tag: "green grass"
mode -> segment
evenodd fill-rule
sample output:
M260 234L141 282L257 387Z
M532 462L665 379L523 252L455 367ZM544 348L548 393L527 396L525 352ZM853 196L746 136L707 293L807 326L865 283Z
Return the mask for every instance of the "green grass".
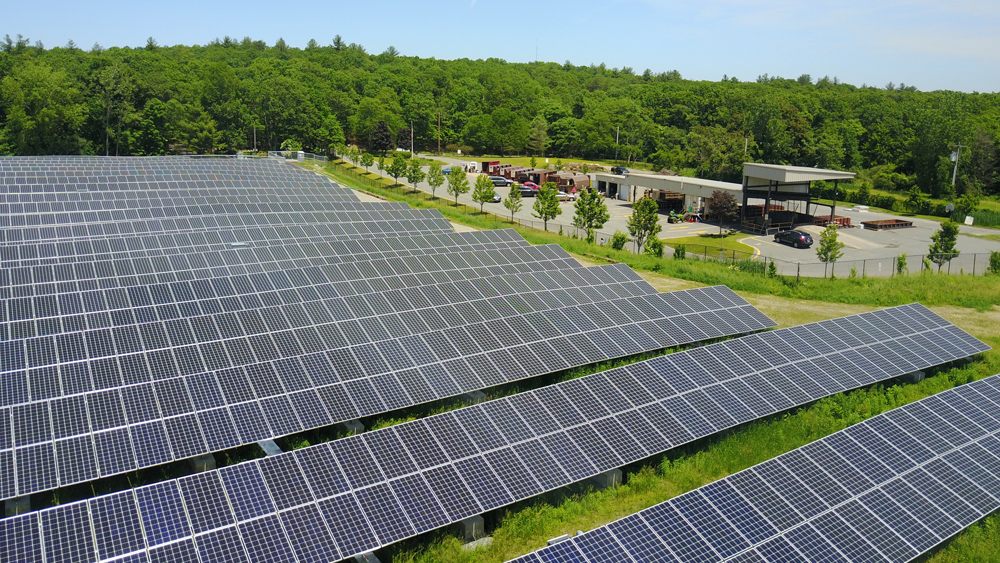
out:
M751 255L755 253L755 248L737 241L745 235L740 233L726 234L720 235L716 233L712 234L704 234L692 236L663 239L665 245L674 248L682 244L687 247L688 252L698 255L703 248L718 250L720 249L733 250Z

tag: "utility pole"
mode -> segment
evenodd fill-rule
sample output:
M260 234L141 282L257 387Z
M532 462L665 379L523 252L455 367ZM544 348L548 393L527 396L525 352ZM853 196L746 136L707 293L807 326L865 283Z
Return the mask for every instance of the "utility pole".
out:
M616 126L616 147L615 158L616 166L618 163L618 156L619 140L620 126Z
M410 154L411 152L411 157L412 159L414 154L413 135L413 123L411 119L411 147Z
M955 163L953 170L952 185L954 189L956 184L957 170L957 165L959 160L961 147L962 148L966 146L959 144L951 145L957 148L951 155L951 160Z
M441 155L441 114L439 111L437 115L438 117L438 155Z

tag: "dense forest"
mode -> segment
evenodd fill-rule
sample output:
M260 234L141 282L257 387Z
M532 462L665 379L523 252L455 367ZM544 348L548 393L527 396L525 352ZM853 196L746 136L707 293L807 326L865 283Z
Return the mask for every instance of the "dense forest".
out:
M337 36L330 45L293 49L280 40L273 46L252 38L216 40L206 46L159 46L152 38L142 48L79 48L73 44L49 49L24 37L6 38L0 45L0 154L162 155L180 152L213 153L292 148L327 154L347 142L372 150L409 145L412 124L415 148L433 153L439 147L477 154L522 154L645 162L655 169L693 170L698 176L738 181L744 160L860 171L875 187L904 192L916 186L929 195L949 199L967 192L999 194L1000 93L922 92L911 86L858 87L831 79L759 77L749 82L727 77L718 82L685 81L678 72L657 73L543 62L516 64L495 59L446 61L402 56L393 47L375 56ZM960 144L957 193L953 192L951 153Z

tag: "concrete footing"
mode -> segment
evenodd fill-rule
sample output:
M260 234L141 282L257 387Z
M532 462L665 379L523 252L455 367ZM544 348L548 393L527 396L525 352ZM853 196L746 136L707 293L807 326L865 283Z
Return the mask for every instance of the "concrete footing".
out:
M486 536L485 531L485 522L482 516L477 515L465 519L454 524L453 525L466 543L470 543L480 539Z
M366 428L359 420L351 420L337 424L338 429L349 435L357 435L365 432Z
M547 540L547 545L553 545L570 539L571 537L568 533L560 536Z
M461 548L464 551L472 551L484 547L486 547L492 544L493 539L490 535L482 538L463 544Z
M5 500L5 506L6 516L9 517L30 512L31 508L30 497L25 496Z
M913 383L918 383L925 379L925 371L916 371L902 376L902 379L908 382Z
M216 469L216 461L213 454L210 453L197 456L189 460L192 470L197 473L203 472Z
M267 456L279 455L282 451L278 445L272 440L265 440L257 442L260 447L264 450Z
M622 484L622 471L619 469L613 469L589 478L589 480L596 488L601 489L613 488Z
M371 552L370 552L354 556L354 560L358 563L381 563L375 554Z
M459 399L465 404L469 405L473 405L483 403L486 399L486 394L480 391L473 391L459 396Z

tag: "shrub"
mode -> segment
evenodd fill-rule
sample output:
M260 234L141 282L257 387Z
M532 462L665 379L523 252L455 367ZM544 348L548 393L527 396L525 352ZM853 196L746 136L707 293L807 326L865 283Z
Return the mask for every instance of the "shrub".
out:
M610 243L611 247L616 250L622 250L629 240L627 235L620 231L616 231L612 237Z
M777 273L776 263L772 261L768 263L767 272L767 278L776 278L778 274Z
M644 253L659 258L663 257L664 250L664 245L661 239L654 236L648 238L644 246Z
M1000 251L991 251L990 254L989 265L987 271L989 274L996 275L1000 275Z
M897 257L896 264L896 275L902 275L907 273L907 257L906 253L902 253Z
M683 244L678 244L674 249L673 258L678 260L682 260L686 258L686 246Z
M745 258L734 262L730 267L730 269L751 274L763 276L766 275L767 268L763 262L749 258Z

